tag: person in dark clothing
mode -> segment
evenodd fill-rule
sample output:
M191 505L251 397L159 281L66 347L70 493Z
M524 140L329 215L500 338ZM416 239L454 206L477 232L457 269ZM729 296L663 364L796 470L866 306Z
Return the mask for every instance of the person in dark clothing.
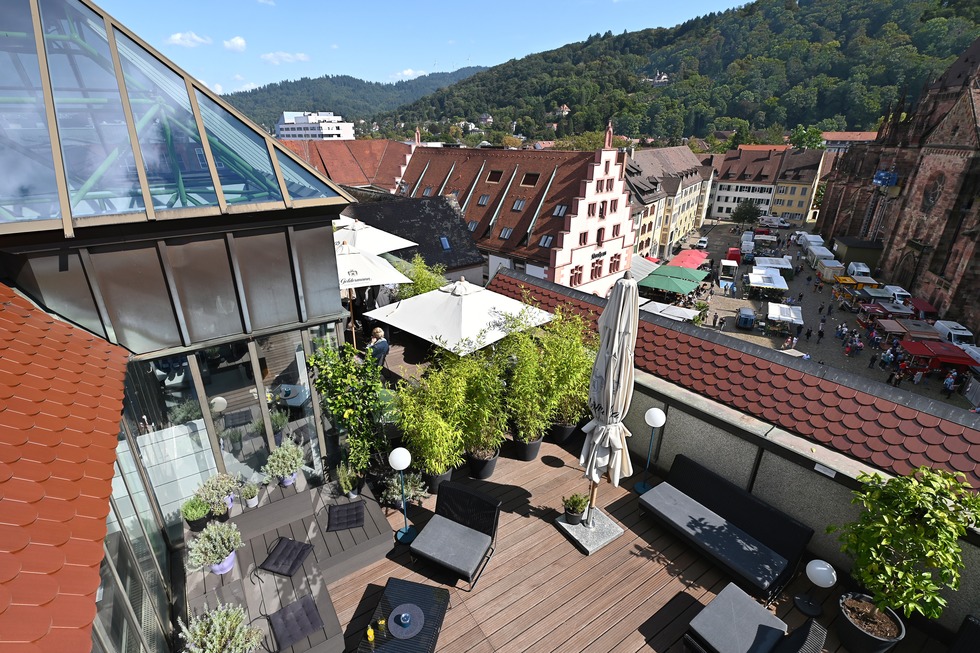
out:
M802 332L805 326L801 324L796 326L796 336L799 337Z
M379 365L383 366L386 357L389 351L390 347L383 330L379 327L375 327L372 332L372 338L367 346L367 350L371 356Z
M812 328L807 328L807 330L805 334L806 340L809 342L811 338L813 332Z
M877 353L873 353L875 354L872 354L869 360L868 369L873 368L877 360Z

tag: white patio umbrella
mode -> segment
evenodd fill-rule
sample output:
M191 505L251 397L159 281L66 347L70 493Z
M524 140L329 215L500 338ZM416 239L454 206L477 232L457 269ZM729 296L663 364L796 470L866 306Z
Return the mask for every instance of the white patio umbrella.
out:
M591 482L588 525L593 523L598 484L603 473L607 473L613 485L618 486L620 479L633 473L625 439L632 435L622 422L630 407L634 380L634 354L638 325L638 293L636 280L627 272L615 283L599 321L600 345L590 381L589 403L593 418L583 429L586 439L579 461L585 467L585 475Z
M460 355L467 355L506 336L505 324L507 316L516 317L523 328L540 325L550 320L552 315L544 311L461 279L457 282L450 283L441 288L396 302L365 313L365 316L392 325Z
M334 231L335 246L345 243L364 253L377 255L417 245L417 243L353 219L349 224L344 224Z
M340 289L349 291L349 297L351 308L351 315L353 320L353 288L396 283L412 283L410 279L397 270L391 263L378 256L362 252L348 244L344 243L335 247L339 283ZM356 339L354 344L356 348Z

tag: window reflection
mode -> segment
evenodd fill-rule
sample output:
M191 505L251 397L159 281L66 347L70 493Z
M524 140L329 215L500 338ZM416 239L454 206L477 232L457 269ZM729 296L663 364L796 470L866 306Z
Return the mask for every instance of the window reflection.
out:
M124 415L136 440L140 459L145 467L172 541L180 541L183 536L179 506L191 496L200 484L217 471L200 404L195 392L186 358L180 355L149 361L136 361L130 364L127 379Z
M197 353L202 378L210 405L224 463L228 473L256 482L261 482L264 478L259 472L269 456L264 424L247 344L243 341L208 348Z

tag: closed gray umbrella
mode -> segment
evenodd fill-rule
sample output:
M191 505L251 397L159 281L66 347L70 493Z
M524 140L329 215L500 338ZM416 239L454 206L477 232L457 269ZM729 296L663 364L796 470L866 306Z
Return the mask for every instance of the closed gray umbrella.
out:
M599 321L600 345L590 381L589 403L593 418L584 428L586 439L579 461L585 467L585 474L592 484L590 495L589 523L592 523L598 484L604 471L613 484L618 486L620 478L630 476L633 472L625 440L632 435L622 422L631 404L634 379L634 352L638 329L639 301L636 280L627 272L615 283Z

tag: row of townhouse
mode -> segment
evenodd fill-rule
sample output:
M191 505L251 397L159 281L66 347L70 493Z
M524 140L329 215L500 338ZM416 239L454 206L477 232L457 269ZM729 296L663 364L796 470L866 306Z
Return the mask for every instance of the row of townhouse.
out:
M754 202L765 214L802 222L809 217L822 171L830 164L834 155L823 150L793 149L788 146L742 146L735 150L704 157L703 162L715 169L715 182L711 190L709 217L717 220L729 217L740 203L747 201Z

